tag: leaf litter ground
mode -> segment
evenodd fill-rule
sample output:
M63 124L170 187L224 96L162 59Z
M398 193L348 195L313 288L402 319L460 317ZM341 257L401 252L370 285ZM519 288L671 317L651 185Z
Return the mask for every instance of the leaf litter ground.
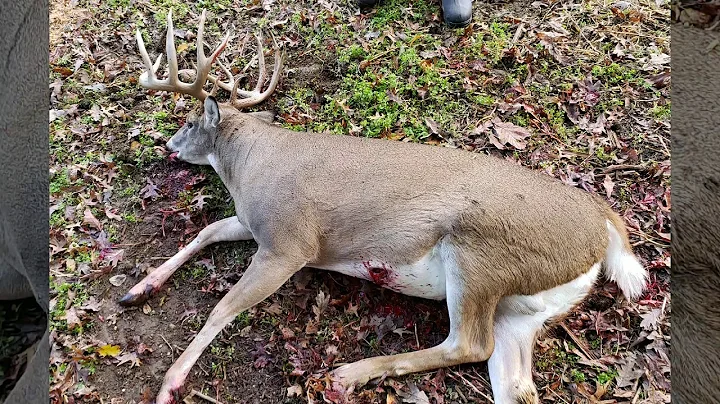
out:
M606 198L627 221L634 247L651 274L649 289L636 304L622 301L614 284L601 282L587 301L538 341L533 376L544 402L669 402L670 229L670 112L669 5L658 1L555 1L475 2L474 23L466 29L450 30L442 26L439 1L388 1L362 15L350 2L226 0L189 6L160 0L51 1L50 97L51 325L51 395L53 402L149 403L165 372L202 326L213 306L240 277L257 245L251 242L216 245L200 253L174 275L165 289L141 308L121 309L116 302L134 283L192 239L206 224L233 214L230 196L211 170L169 160L163 145L197 103L189 98L141 89L136 82L142 68L133 33L140 26L152 55L164 51L164 17L172 7L181 68L190 68L194 57L194 36L202 4L210 10L206 30L213 45L228 28L237 34L222 59L237 74L250 62L255 49L242 45L256 26L271 32L288 53L285 72L274 96L256 109L272 109L284 127L456 147L509 159ZM186 384L187 402L322 402L326 372L340 363L434 346L446 337L448 322L444 304L401 296L366 282L330 273L302 271L265 302L242 314L216 338L193 369ZM453 367L370 384L352 397L354 402L488 402L491 392L485 363ZM252 85L257 75L252 64L244 81Z

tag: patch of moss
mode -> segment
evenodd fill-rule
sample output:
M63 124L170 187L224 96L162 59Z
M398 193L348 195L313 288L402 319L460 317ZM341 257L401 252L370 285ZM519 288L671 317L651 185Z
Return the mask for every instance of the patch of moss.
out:
M594 76L611 85L614 85L629 82L636 82L638 78L638 74L637 70L629 68L626 66L620 65L616 63L605 66L599 65L594 66L591 71Z

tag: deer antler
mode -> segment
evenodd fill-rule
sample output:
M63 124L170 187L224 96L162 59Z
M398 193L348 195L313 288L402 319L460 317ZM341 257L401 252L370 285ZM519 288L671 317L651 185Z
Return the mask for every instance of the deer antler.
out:
M168 61L168 78L161 80L157 78L156 73L162 58L162 54L159 55L155 63L151 64L150 58L147 52L139 28L136 33L136 38L141 56L147 69L139 78L140 85L146 88L188 94L202 101L209 95L203 88L207 80L212 64L227 45L229 38L228 33L209 58L205 56L203 39L204 33L205 11L202 12L197 35L197 72L194 82L190 83L182 82L178 76L178 67L177 56L174 41L174 36L171 10L169 10L167 20L166 49Z
M257 56L258 60L259 77L254 90L250 91L238 89L239 79L234 78L223 64L219 63L225 74L228 78L228 82L223 82L213 75L209 75L208 79L223 89L231 93L230 104L239 109L245 108L256 105L269 97L275 89L279 81L282 68L283 57L273 37L275 55L275 59L272 77L266 91L261 91L267 76L265 65L265 59L263 50L262 37L260 34L256 34L258 52ZM244 98L237 99L238 95ZM243 71L248 70L246 67Z

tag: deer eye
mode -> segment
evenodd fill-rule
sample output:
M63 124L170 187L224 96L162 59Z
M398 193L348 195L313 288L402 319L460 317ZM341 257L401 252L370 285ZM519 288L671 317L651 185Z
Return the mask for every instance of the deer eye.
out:
M188 122L188 128L192 129L194 125L193 124L192 122Z

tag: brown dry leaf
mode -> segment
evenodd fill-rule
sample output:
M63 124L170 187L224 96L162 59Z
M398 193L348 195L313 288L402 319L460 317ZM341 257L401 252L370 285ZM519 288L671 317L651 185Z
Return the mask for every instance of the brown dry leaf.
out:
M119 362L118 362L117 366L121 366L125 363L129 362L131 368L136 366L140 366L141 365L141 361L140 360L135 352L130 352L117 357L117 358Z
M330 300L330 296L325 294L321 289L316 297L316 302L317 304L313 306L312 310L316 317L315 320L319 321L322 314L327 308Z
M409 389L409 393L405 393L404 391L400 390L397 391L398 395L402 398L403 403L426 404L430 404L429 399L424 391L420 390L414 383L408 381L407 385Z
M104 259L105 261L110 263L110 264L113 268L117 266L119 261L123 259L124 254L124 250L122 249L118 249L116 250L112 250L109 252L105 254ZM118 286L120 285L115 285Z
M99 220L95 217L90 209L91 208L86 208L84 212L84 216L83 221L84 224L87 224L97 229L98 230L102 230L102 225Z
M439 130L437 122L430 118L426 118L425 121L426 124L430 130L432 134L436 134L436 135L440 133Z
M606 192L607 197L610 198L614 188L614 183L610 177L609 175L606 175L604 180L603 182L603 186Z
M650 331L656 328L658 323L662 316L662 310L658 308L659 309L654 309L647 313L639 315L643 319L640 325L646 330Z
M82 321L79 317L86 314L84 311L79 309L75 307L70 307L65 311L65 315L58 318L66 320L68 328L71 330L78 326L82 325Z
M400 404L400 402L397 397L392 392L388 392L386 400L386 404Z
M102 300L100 301L99 302L95 296L92 296L79 308L86 311L91 311L98 312L100 309L102 304Z
M525 140L531 135L529 131L524 128L509 122L502 122L497 118L493 120L493 127L500 143L503 144L509 144L517 149L522 150L526 147L527 143Z
M282 314L282 308L279 303L275 302L268 307L264 308L264 311L271 314L275 315L279 315Z
M281 333L284 340L293 339L295 338L295 333L289 328L285 327L281 327Z
M108 218L112 220L117 220L121 221L123 217L117 214L112 210L108 208L105 208L105 213Z
M139 343L136 350L138 354L142 355L143 354L148 352L151 353L153 352L153 349L149 347L144 343Z
M287 388L287 396L290 397L299 396L297 397L302 397L303 393L303 391L302 387L298 384L294 384L293 386Z

